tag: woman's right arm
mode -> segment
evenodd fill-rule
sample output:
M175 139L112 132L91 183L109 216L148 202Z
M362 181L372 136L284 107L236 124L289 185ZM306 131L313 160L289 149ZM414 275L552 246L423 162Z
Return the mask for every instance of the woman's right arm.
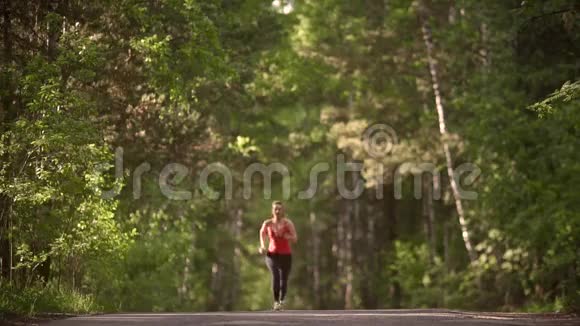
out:
M267 221L264 221L260 230L260 250L259 248L260 253L262 253L266 250L265 243L265 238L267 237L267 233L266 229L267 225Z

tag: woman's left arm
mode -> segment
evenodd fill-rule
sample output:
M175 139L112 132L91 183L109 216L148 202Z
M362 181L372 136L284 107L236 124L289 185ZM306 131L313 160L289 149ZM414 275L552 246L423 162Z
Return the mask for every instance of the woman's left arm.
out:
M295 228L294 225L291 220L287 219L288 226L289 232L288 231L285 235L286 239L287 239L295 243L297 242L297 233Z

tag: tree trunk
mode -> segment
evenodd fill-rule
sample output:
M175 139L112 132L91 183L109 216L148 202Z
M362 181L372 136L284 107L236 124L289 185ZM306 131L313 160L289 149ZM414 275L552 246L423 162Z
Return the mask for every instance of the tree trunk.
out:
M444 214L442 220L443 234L443 250L444 270L447 275L451 272L450 247L450 226L449 219L451 218L444 217ZM446 286L443 290L442 298L443 306L447 306L448 291Z
M364 250L366 258L361 264L364 268L360 281L361 293L361 297L363 308L368 309L375 309L377 306L377 296L372 285L376 271L376 265L377 249L375 243L375 239L374 235L375 231L375 212L371 203L367 203L366 208L366 213L365 244L366 250Z
M350 230L350 222L352 210L352 200L342 199L342 208L338 225L337 235L338 251L338 257L337 266L340 277L343 281L342 286L343 307L347 307L351 302L352 291L351 268L349 260L350 240L352 234Z
M337 225L335 241L333 245L333 253L336 258L336 263L337 277L338 275L341 280L344 274L344 269L343 248L342 250L344 239L344 212L346 209L346 205L344 205L344 200L341 200L340 205L340 212L339 210Z
M222 265L218 256L216 260L212 265L211 274L211 286L210 284L211 292L210 298L208 301L208 310L211 311L219 310L220 308L222 282L223 274L222 269Z
M0 111L0 121L4 123L13 121L16 117L16 116L12 103L14 99L14 93L11 73L9 69L13 61L13 56L12 52L13 48L12 37L12 21L11 12L12 4L11 0L0 0L0 6L2 21L3 55L2 62L3 69L2 74L3 83L2 87L7 91L2 99L2 108Z
M49 20L46 23L47 36L46 39L46 46L45 50L46 56L50 62L54 61L56 58L57 43L59 35L59 26L54 26L55 24ZM44 7L45 14L47 14L58 11L56 10L60 3L58 1L46 0L44 2L45 9Z
M491 62L491 60L489 50L489 29L487 23L481 21L479 30L481 39L481 43L479 51L480 58L481 60L482 66L486 69L490 66Z
M433 92L434 92L436 108L438 115L440 133L447 166L447 170L457 212L462 233L463 241L471 262L473 262L477 259L477 255L473 247L471 240L471 235L467 224L461 199L454 173L453 161L449 144L444 111L443 98L440 89L441 84L438 75L438 64L434 52L434 47L431 30L427 18L429 16L426 12L426 8L422 6L419 17L421 23L421 27L424 43L427 50L427 56L432 83Z
M348 201L348 205L352 208L348 209L350 214L346 215L346 245L345 249L346 255L345 259L346 261L346 269L345 273L346 278L345 293L345 309L354 309L353 296L354 266L353 255L354 229L358 222L359 214L359 204L358 199L352 199ZM352 187L356 184L359 177L357 172L351 172Z
M16 113L13 106L14 94L12 79L12 75L9 69L12 64L13 59L12 50L12 21L11 12L12 4L11 0L0 0L0 5L2 24L3 51L1 77L2 87L6 91L0 102L1 103L0 114L0 132L4 132L5 127L16 118ZM4 194L0 194L0 259L2 264L1 269L1 276L12 282L13 248L13 242L11 229L12 207L12 198ZM10 158L7 153L2 156L2 162L6 162L5 169L10 170Z
M398 234L397 230L398 226L397 209L397 201L395 198L395 189L394 184L385 184L385 199L383 199L385 219L387 223L386 227L387 241L387 247L390 252L391 262L396 259L395 242L398 238ZM393 271L391 280L389 285L390 299L391 299L390 306L392 308L397 309L401 307L402 291L401 287L398 281L397 282L398 271Z
M424 182L422 182L424 188L423 205L423 213L425 228L425 233L428 246L429 250L429 256L431 264L433 264L435 259L436 253L435 228L435 215L433 203L433 188L435 185L434 178L437 178L434 176L431 177L424 174L423 178ZM434 181L429 182L429 180L433 180Z
M233 247L233 251L232 272L233 278L231 282L228 306L227 305L228 310L233 310L238 300L239 295L241 286L241 280L240 276L241 272L240 268L241 254L241 250L240 246L241 240L241 231L243 224L243 212L244 212L242 208L238 208L233 210L232 231L233 238L235 242Z
M320 294L321 290L320 285L320 237L317 229L316 220L316 213L311 210L310 213L310 222L312 233L312 243L311 241L312 249L312 257L313 261L312 266L312 276L314 300L314 304L316 309L320 309L321 299Z
M187 301L189 296L191 279L190 275L192 270L195 268L192 265L192 258L195 252L196 248L196 227L194 223L191 223L191 232L192 240L187 250L183 263L182 280L180 288L178 289L179 301L183 306L187 305ZM185 215L183 212L179 212L179 214L184 221L185 219Z
M344 302L344 309L353 309L352 295L353 297L353 277L352 254L352 231L351 218L350 214L345 213L345 236L344 243L345 241L344 252L344 273L345 279ZM357 201L353 200L348 200L347 205L351 207L349 207L348 213L351 213L353 203Z
M443 234L443 240L444 260L446 268L446 272L448 272L451 270L450 249L450 228L449 221L446 219L443 224L443 228L444 233Z
M189 255L191 254L191 250L188 250L184 259L183 264L182 278L180 287L178 289L178 293L179 303L184 306L187 299L188 294L189 290L189 283L190 267L191 261Z

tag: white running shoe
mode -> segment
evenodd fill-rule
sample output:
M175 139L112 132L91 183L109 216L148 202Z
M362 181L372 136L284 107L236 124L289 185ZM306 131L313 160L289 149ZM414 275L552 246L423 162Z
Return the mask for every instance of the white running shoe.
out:
M285 306L285 304L284 300L280 300L282 301L279 301L279 309L277 310L283 310Z
M281 306L280 302L276 301L275 301L273 306L273 310L276 311L277 311L281 310Z

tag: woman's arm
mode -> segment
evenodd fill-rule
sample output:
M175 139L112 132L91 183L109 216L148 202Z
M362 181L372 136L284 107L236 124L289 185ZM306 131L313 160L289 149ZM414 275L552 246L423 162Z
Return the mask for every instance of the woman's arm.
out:
M294 243L298 242L297 241L297 233L295 228L294 225L291 220L287 219L287 223L289 231L283 236Z
M267 233L266 229L268 222L269 221L264 221L261 227L260 232L260 247L259 251L260 253L264 253L266 249L265 244L265 238L267 238Z

